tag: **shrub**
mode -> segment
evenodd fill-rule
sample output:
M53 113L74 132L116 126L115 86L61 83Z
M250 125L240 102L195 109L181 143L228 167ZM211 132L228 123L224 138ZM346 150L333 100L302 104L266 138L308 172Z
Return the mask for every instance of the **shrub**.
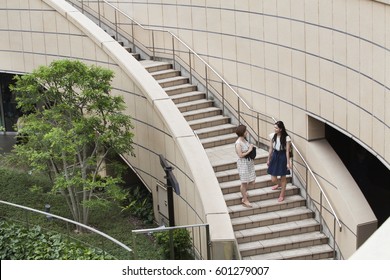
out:
M165 259L171 259L170 234L172 234L173 238L174 256L176 260L189 260L194 259L192 252L192 240L188 231L183 228L179 228L181 229L177 229L170 231L166 231L155 233L156 241L160 246L160 250Z
M142 220L146 223L149 224L153 223L154 219L153 204L152 195L145 187L135 186L128 189L129 194L127 204L123 209L123 211L130 212L130 214Z
M42 232L41 227L35 226L29 229L13 224L4 221L0 221L0 259L5 260L88 260L114 259L110 255L106 255L103 251L98 249L85 247L77 243L68 241L63 238L61 234L48 232L46 234Z

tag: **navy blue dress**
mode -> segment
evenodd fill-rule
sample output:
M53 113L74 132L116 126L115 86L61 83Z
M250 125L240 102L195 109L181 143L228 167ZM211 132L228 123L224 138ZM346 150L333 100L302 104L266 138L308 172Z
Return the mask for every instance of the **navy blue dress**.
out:
M287 168L287 162L286 151L284 150L273 150L273 152L268 169L268 174L272 175L273 176L283 176L288 175L291 173L290 172Z
M288 169L287 168L287 163L286 150L282 150L280 146L280 140L278 137L276 143L274 143L274 147L267 172L269 174L272 176L285 176L290 174L290 170ZM286 141L291 141L290 137L288 136L287 135ZM274 133L270 134L270 138L272 139Z

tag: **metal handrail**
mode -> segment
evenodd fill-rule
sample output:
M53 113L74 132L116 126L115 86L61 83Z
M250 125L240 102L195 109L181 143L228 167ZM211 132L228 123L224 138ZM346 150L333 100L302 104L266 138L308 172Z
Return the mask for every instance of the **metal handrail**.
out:
M117 12L121 14L132 22L139 26L143 30L152 32L157 31L168 33L171 36L181 43L191 54L195 56L205 65L207 69L211 70L221 81L221 82L231 90L240 102L242 102L249 111L257 115L257 122L259 126L259 114L268 118L272 118L274 122L277 122L275 118L264 113L259 112L248 105L248 104L232 87L222 76L188 45L178 37L170 31L158 28L149 28L145 27L141 24L110 3L105 0L97 0L98 3L103 2L114 9L116 13ZM301 153L293 142L291 142L293 147L300 157L305 165L311 176L314 180L321 193L325 198L325 199L328 204L336 222L337 222L340 233L342 230L342 225L337 215L321 185L307 162L304 158ZM239 123L242 116L241 117L241 112L240 107L238 102L238 108L236 111L238 118ZM154 35L153 38L153 58L155 54L154 47ZM99 10L99 25L101 20L100 15L100 7ZM85 1L81 0L76 1L81 1L83 6ZM259 140L259 135L255 132L256 135ZM322 200L320 203L322 209ZM118 23L114 23L116 27ZM71 0L66 1L71 2ZM173 52L175 51L173 48ZM207 70L206 73L207 76Z
M0 203L30 211L47 216L47 217L51 217L64 221L74 224L81 227L98 234L99 235L111 241L125 249L127 251L132 253L132 249L127 246L119 241L108 235L104 233L86 225L60 216L46 212L38 210L28 207L12 203L6 201L0 200Z
M132 233L140 234L143 233L152 233L166 231L179 229L183 229L199 227L205 227L210 226L207 224L196 224L192 225L187 225L168 227L163 227L144 229L140 229L132 230Z
M149 234L167 231L171 232L172 230L183 229L191 229L198 228L199 230L203 227L204 229L205 227L206 240L205 245L206 243L206 259L209 260L211 256L211 244L209 228L209 224L193 224L191 225L172 226L166 227L165 226L154 228L144 229L140 229L132 230L133 236L135 236L135 234ZM172 258L173 260L174 253L173 244L173 240L170 240L171 259ZM202 257L202 254L200 254L200 257ZM199 240L200 240L201 243L201 237ZM193 237L192 240L194 239Z

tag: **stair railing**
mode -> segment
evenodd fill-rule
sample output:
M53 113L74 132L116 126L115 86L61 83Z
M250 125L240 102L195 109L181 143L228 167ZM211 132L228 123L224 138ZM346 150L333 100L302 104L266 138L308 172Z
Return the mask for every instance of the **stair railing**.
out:
M105 0L96 0L92 1L84 0L66 0L86 13L94 17L102 28L106 26L114 30L117 40L121 34L125 38L131 38L127 41L131 46L133 51L142 53L151 59L158 60L166 59L173 62L174 68L178 68L185 74L189 75L190 83L196 84L200 90L204 90L208 99L218 98L214 102L222 108L224 114L228 115L235 120L237 124L245 124L257 145L261 145L266 146L269 140L261 131L266 131L277 121L274 117L266 115L251 107L224 78L197 53L182 40L177 36L168 30L148 27L142 25L121 10ZM295 165L299 165L303 167L306 173L304 177L306 188L306 196L308 193L309 177L313 179L315 184L320 192L319 203L319 210L320 222L322 225L323 219L323 209L327 210L323 203L324 199L333 217L333 237L334 243L333 249L336 250L336 227L342 232L342 224L317 178L315 174L294 143L292 141L292 146L294 150L294 155L299 155L300 160L294 159L293 162L297 163L293 165L294 173L299 171ZM157 42L162 44L156 46Z
M6 205L15 208L22 209L25 213L25 221L28 228L33 221L29 218L29 213L33 213L46 216L48 221L54 219L58 221L65 222L67 226L66 227L69 231L69 223L87 230L91 232L95 233L107 240L114 243L122 248L131 255L133 253L132 249L127 246L119 241L108 235L96 229L83 224L66 218L50 213L50 207L45 206L46 212L35 209L21 205L0 200L0 205ZM74 239L78 240L75 237Z

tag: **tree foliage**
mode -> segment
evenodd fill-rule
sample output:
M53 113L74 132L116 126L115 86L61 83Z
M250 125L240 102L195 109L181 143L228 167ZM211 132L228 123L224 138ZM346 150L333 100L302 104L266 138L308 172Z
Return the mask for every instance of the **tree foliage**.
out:
M27 164L32 172L47 172L53 180L53 192L59 192L63 195L75 221L87 224L91 205L106 203L99 194L116 199L124 199L125 195L118 186L120 182L120 176L101 176L105 171L107 160L110 154L132 153L132 128L131 117L123 113L125 106L123 97L110 94L112 88L111 83L114 73L110 70L95 66L88 66L80 61L62 60L53 61L49 66L41 66L29 74L21 76L15 76L15 85L11 86L11 90L16 93L16 99L18 106L24 114L18 122L18 133L27 138L21 145L16 145L13 152L19 160Z

